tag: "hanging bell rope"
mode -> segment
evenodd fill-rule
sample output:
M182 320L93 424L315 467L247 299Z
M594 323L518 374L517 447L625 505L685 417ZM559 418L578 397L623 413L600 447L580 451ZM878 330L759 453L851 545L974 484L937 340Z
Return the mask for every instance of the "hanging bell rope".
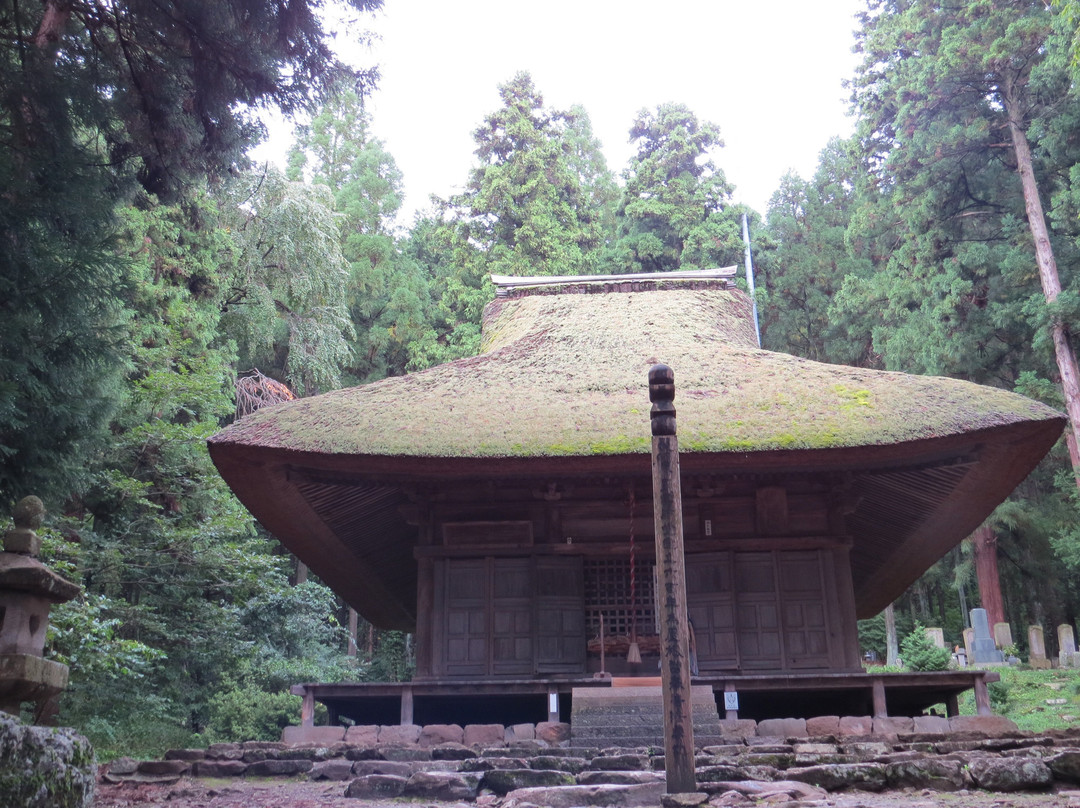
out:
M641 656L636 633L637 612L636 603L636 550L634 528L635 507L636 503L633 484L629 489L629 541L630 545L629 578L630 610L631 619L630 626L630 643L627 655L627 662L633 664L641 664Z

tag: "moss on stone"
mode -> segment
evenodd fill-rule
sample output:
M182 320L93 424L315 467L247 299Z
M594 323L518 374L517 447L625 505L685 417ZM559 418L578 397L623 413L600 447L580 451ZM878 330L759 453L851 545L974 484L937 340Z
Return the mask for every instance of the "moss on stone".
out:
M495 300L485 313L482 354L410 375L262 409L215 436L214 441L338 454L450 457L576 456L648 453L650 446L647 371L657 361L672 365L676 375L676 399L681 449L690 452L737 452L885 445L1061 416L1046 406L1009 392L948 378L916 376L824 364L757 349L747 295L718 289L683 289L676 284L664 291L596 294L547 294Z

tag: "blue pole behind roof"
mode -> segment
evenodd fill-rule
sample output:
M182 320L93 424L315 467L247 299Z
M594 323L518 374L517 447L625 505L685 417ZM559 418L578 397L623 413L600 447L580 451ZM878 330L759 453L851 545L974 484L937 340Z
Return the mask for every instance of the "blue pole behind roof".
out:
M754 277L747 215L743 212L742 221L743 236L745 248L745 262L746 278L749 292L752 302L753 319L758 347L761 348L761 338L759 325L755 291Z

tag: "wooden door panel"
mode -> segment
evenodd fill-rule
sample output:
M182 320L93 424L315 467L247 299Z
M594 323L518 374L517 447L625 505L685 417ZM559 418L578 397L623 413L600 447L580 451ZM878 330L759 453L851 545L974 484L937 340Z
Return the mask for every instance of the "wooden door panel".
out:
M586 648L587 642L585 620L583 559L579 556L560 558L536 558L534 571L535 585L536 649L535 673L573 672L584 673L586 666Z
M699 671L733 670L739 667L739 658L735 621L732 579L732 555L727 552L690 555L686 566L687 580L688 613L693 625Z
M786 650L785 660L787 667L794 669L826 669L830 667L830 646L825 604L825 594L821 553L817 551L780 553L779 563L783 606L783 629L785 634Z

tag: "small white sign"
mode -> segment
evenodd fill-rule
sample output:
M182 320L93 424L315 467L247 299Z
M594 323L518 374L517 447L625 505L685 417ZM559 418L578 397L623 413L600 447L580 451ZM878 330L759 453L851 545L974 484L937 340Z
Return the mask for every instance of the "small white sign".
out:
M725 710L736 711L739 709L738 691L724 691L724 704Z
M553 715L557 715L559 711L559 700L558 693L549 693L549 714Z

